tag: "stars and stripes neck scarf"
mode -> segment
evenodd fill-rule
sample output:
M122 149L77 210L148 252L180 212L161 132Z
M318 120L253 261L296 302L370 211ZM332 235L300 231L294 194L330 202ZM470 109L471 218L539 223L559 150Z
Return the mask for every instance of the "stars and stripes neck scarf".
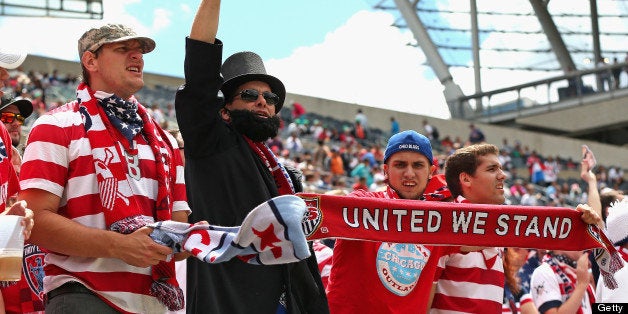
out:
M102 96L106 96L106 97L99 99L99 103L102 107L110 122L127 139L129 143L132 143L134 137L141 132L144 124L142 119L138 113L138 105L137 100L133 97L129 100L126 101L122 99L114 94L107 94L103 92L97 92L96 97Z
M83 124L90 144L99 190L99 195L107 229L127 235L148 224L143 214L144 212L133 196L125 196L121 191L132 191L123 160L127 160L116 142L120 142L128 154L138 154L137 147L132 147L133 137L141 132L155 157L158 185L156 199L152 214L154 220L159 221L171 220L172 202L171 188L175 183L171 173L173 150L165 132L150 118L143 107L133 98L129 101L124 101L113 95L91 90L86 84L82 83L77 90L77 98L80 102L79 111L83 118ZM152 267L153 282L150 293L171 310L178 310L184 307L183 292L176 281L173 258L168 262L162 262ZM112 113L117 111L117 105L123 106L124 120ZM108 95L103 99L98 99L103 95ZM125 128L125 123L131 127Z

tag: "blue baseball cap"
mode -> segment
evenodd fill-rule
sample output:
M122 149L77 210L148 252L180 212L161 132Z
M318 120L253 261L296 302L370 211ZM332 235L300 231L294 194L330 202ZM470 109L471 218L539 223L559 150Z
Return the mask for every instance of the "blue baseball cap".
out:
M423 135L413 130L407 130L391 136L386 147L384 157L384 164L390 156L400 151L412 151L417 152L425 156L432 165L433 159L432 148L429 139Z

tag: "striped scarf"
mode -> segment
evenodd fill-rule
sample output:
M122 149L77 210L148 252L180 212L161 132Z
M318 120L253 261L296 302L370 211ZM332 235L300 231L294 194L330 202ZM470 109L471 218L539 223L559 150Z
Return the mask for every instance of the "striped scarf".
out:
M249 146L266 166L272 175L280 195L295 194L294 186L286 170L281 163L279 163L276 157L264 142L255 142L243 135Z
M83 82L77 89L77 97L80 103L79 109L90 145L97 178L102 209L108 230L128 234L150 223L142 214L142 210L133 198L128 198L121 194L120 185L132 191L122 160L127 159L117 143L121 143L127 155L137 155L138 151L133 141L125 127L133 124L136 131L138 123L137 116L141 119L143 128L139 129L145 138L155 157L157 174L158 190L152 217L158 221L170 220L172 211L172 198L170 186L174 186L174 179L170 173L172 150L165 133L147 114L145 109L133 98L128 101L120 100L115 94L98 101L96 94ZM183 309L183 292L179 287L175 277L174 260L162 262L152 267L153 284L150 293L171 310ZM98 117L102 122L107 132L93 129L92 117ZM113 117L112 106L122 106L123 111L127 112L127 119L123 116Z
M575 289L576 275L575 273L576 263L577 262L566 256L553 254L549 253L544 257L543 262L547 263L558 277L561 283L559 285L562 295L566 295L571 296ZM590 301L594 303L595 297L592 287L589 284L586 291ZM576 313L580 314L583 313L581 306Z

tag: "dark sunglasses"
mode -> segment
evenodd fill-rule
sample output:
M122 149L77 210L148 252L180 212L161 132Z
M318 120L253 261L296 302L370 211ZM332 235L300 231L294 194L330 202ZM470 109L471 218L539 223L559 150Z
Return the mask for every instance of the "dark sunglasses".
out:
M248 102L252 102L257 100L259 96L260 92L254 89L245 89L235 95L237 96L239 95L241 99ZM275 106L279 104L280 100L279 96L269 91L264 91L262 95L268 105L272 105Z
M8 123L6 124L13 123L16 119L19 125L23 125L25 119L22 115L8 112L3 112L5 113L1 113L1 115L0 120L4 123Z

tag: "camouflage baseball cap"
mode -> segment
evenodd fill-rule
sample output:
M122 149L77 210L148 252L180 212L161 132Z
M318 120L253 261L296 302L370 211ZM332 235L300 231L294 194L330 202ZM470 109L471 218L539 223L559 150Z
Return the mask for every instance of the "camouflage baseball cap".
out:
M142 46L143 53L148 53L155 49L156 44L154 40L150 38L137 35L135 31L125 25L119 24L108 24L97 28L93 28L85 32L79 40L78 43L78 47L79 57L81 57L85 51L95 51L103 45L109 43L120 42L134 39L139 41Z

